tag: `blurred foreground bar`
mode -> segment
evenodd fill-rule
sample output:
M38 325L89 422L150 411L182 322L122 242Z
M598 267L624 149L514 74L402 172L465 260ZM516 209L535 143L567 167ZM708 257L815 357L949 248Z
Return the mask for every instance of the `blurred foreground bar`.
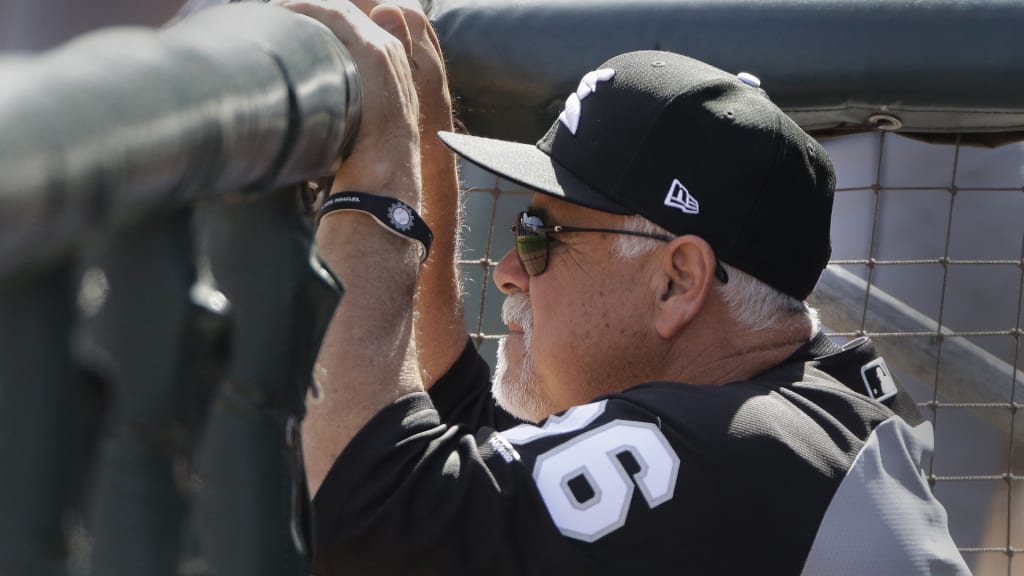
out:
M298 422L319 338L340 295L340 287L310 253L311 231L298 214L296 184L332 173L358 128L361 94L357 72L342 44L321 24L271 5L235 4L204 9L163 30L124 28L94 32L41 55L0 59L0 297L0 559L0 575L62 575L67 573L174 575L202 564L182 550L192 529L187 520L197 482L192 462L210 403L225 374L232 374L230 392L261 385L271 401L258 406L282 421L281 430L257 447L253 434L236 433L234 449L259 454L248 468L231 471L251 480L269 466L279 467L277 493L253 504L275 513L240 517L237 522L276 522L261 533L285 532L288 537L245 543L254 565L273 555L290 557L275 574L308 574L293 535L305 505ZM196 232L196 208L221 211L203 222L223 227L224 242L215 241L219 262L257 261L261 266L244 271L212 261ZM248 382L239 353L251 354L270 382ZM229 446L233 427L218 424L212 445ZM221 281L242 304L233 308L214 283ZM275 213L258 221L247 215L254 205ZM271 355L258 348L270 341L281 350ZM77 535L69 564L69 531Z

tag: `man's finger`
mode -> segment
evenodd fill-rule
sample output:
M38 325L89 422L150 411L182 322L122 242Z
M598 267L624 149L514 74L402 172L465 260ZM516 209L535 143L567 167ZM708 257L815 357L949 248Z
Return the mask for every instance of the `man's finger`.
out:
M324 1L292 0L283 5L288 9L315 19L326 25L347 47L351 51L362 52L363 48L356 39L362 38L374 44L382 46L386 43L385 39L392 41L396 38L384 30L349 1Z
M426 46L424 39L429 42L436 53L440 54L441 47L424 12L420 0L350 0L356 7L368 14L378 7L387 4L394 5L402 11L406 19L406 25L410 31L411 36L418 37L418 42Z
M400 41L405 49L407 56L411 57L412 51L412 40L410 31L401 9L393 4L380 4L372 9L369 14L370 19L376 24L396 38Z
M321 2L305 0L284 0L283 5L288 9L319 20L330 28L342 39L357 36L354 32L355 28L365 26L360 21L369 18L364 13L355 9L350 2Z
M419 0L351 0L355 5L368 14L376 7L385 3L389 3L394 4L405 10L412 10L422 12L422 7Z

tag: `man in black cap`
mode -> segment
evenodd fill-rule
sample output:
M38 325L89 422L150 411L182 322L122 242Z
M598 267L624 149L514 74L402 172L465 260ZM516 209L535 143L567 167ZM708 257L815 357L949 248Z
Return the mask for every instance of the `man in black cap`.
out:
M348 5L296 3L292 8L325 21L351 48L367 87L363 130L322 211L317 240L326 259L349 288L321 351L318 372L326 404L311 411L308 442L314 483L326 474L316 497L316 574L964 574L969 573L947 532L945 512L932 495L920 465L931 449L930 430L865 338L840 347L819 332L815 316L805 303L827 261L834 177L826 151L771 103L753 75L733 75L681 55L651 51L623 53L585 74L550 131L534 146L443 132L440 140L467 159L538 193L514 224L515 250L500 261L494 279L507 298L502 314L509 327L491 392L487 367L468 342L459 316L454 268L456 189L451 155L432 141L435 128L450 128L450 109L437 40L414 4L401 9L362 0L369 19ZM418 214L425 207L436 241Z

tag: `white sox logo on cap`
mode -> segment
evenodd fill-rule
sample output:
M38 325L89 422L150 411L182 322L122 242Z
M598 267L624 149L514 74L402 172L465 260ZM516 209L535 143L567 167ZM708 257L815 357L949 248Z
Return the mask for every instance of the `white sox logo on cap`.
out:
M576 91L567 98L564 109L559 116L560 122L575 136L581 116L581 101L597 90L597 83L601 81L610 81L615 75L615 69L600 69L589 72L582 78Z

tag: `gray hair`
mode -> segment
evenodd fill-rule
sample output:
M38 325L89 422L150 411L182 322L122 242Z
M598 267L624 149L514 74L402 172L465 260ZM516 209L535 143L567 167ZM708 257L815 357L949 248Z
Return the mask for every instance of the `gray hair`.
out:
M796 314L806 315L817 331L818 325L818 317L817 310L807 305L807 303L782 292L750 275L722 262L729 279L727 283L716 285L719 293L735 319L741 324L753 331L767 330L777 325L779 321ZM613 253L621 258L628 259L641 256L655 250L660 244L658 240L637 236L621 235L613 248ZM675 235L641 216L627 216L624 229L650 234Z

